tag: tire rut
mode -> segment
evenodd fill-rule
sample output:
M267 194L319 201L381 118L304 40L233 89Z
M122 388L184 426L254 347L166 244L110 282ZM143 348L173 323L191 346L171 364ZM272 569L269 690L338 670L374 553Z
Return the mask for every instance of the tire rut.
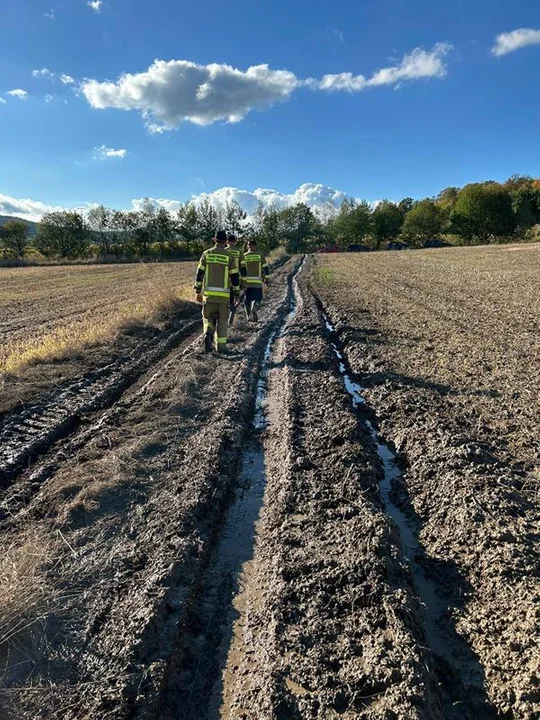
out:
M0 431L0 488L8 486L41 454L47 451L54 443L67 437L77 429L85 416L107 408L113 404L153 365L157 364L188 336L196 331L200 324L198 320L185 322L180 329L168 333L166 337L147 342L128 358L122 358L105 366L57 391L37 404L19 411L12 412L5 416Z

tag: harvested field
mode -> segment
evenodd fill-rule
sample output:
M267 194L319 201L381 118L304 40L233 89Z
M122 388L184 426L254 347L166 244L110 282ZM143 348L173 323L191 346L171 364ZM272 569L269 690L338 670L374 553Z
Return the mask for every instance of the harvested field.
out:
M187 316L194 312L185 299L191 299L195 263L144 264L80 265L50 267L0 268L0 414L19 402L27 402L52 385L57 386L68 379L77 377L103 363L104 355L112 359L117 354L128 354L139 341L141 333L151 335L154 328L162 329L167 323L183 314Z
M540 712L538 632L540 557L538 552L540 465L540 373L539 319L540 315L540 246L455 249L353 258L343 256L318 258L311 280L331 321L353 377L364 388L363 394L379 421L383 436L394 446L404 470L403 481L393 483L392 496L419 532L418 557L428 576L438 583L458 635L465 639L484 671L487 697L501 717L533 718ZM455 666L463 660L450 654L446 661Z
M523 393L535 384L518 383L502 361L504 340L483 329L474 334L470 325L490 319L492 332L508 323L507 344L512 361L532 322L536 306L532 247L498 256L490 249L291 259L274 271L258 325L240 321L231 333L230 356L202 356L197 328L183 310L152 338L151 347L113 368L120 385L107 389L99 380L103 400L89 403L85 385L75 393L85 414L58 436L37 428L33 448L17 464L17 407L0 419L0 437L9 437L13 453L0 459L0 535L7 552L0 566L0 706L9 720L218 720L319 720L363 718L371 720L481 720L534 718L540 711L534 634L537 629L539 559L533 544L538 532L533 430L526 438L509 423L539 422L525 402L495 403L489 377L473 375L474 362L488 362ZM517 303L516 282L528 282L530 317L504 308L504 291ZM506 286L494 293L485 272L500 273L498 257L511 257ZM425 349L441 341L453 348L437 364ZM470 312L484 295L488 306L459 325L460 307ZM414 310L415 285L426 309L417 320ZM505 386L494 371L497 392ZM536 349L531 339L525 364ZM465 370L467 353L477 358Z

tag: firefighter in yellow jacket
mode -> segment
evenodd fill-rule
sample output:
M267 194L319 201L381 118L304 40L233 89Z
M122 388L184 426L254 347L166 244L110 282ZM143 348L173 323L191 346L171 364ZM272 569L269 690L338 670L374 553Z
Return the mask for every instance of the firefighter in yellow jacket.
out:
M237 263L237 267L240 273L241 285L246 277L246 266L244 258L244 253L241 247L237 246L237 237L233 234L229 234L227 242L227 249L235 258ZM231 288L229 311L229 325L233 325L238 305L241 303L241 297L234 292L233 288Z
M214 347L214 335L216 335L216 349L220 352L225 351L227 340L229 303L230 299L230 287L236 293L240 293L240 276L236 259L226 248L227 236L224 230L219 230L216 235L214 247L202 253L198 266L195 287L197 297L203 299L203 339L205 352L211 352Z
M248 251L244 254L244 259L246 266L246 276L242 279L245 285L245 299L246 313L249 320L258 321L258 316L257 311L263 299L263 286L267 283L270 272L268 263L264 255L257 250L257 243L251 239L248 243Z

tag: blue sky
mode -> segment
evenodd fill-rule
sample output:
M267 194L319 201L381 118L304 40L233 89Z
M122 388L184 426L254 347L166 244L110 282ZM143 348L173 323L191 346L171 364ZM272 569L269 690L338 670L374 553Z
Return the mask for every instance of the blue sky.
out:
M343 0L339 3L312 1L203 0L196 2L133 0L6 0L0 8L0 211L18 211L17 200L30 199L17 214L37 215L44 206L74 207L96 202L123 209L142 196L180 201L225 187L249 191L268 187L295 199L305 197L296 191L304 184L323 184L325 197L341 198L343 194L370 199L432 196L444 187L484 179L502 180L514 172L539 175L540 73L540 3L536 0L453 0L450 4L428 0ZM309 196L315 204L318 190L309 187ZM124 72L132 77L118 81Z

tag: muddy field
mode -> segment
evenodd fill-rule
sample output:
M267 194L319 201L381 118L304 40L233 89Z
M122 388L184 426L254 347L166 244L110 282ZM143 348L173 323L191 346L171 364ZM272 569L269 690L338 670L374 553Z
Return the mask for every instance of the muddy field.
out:
M57 720L281 720L346 718L451 720L536 717L540 711L537 658L538 598L537 435L534 431L537 407L524 400L536 387L525 378L535 359L534 323L538 317L535 248L502 256L484 249L360 257L293 258L275 270L259 325L237 323L227 357L203 357L194 319L181 310L169 329L155 330L151 344L119 366L96 360L96 383L62 395L62 387L40 394L74 421L44 423L18 406L0 418L0 435L9 451L0 456L0 530L5 551L0 561L0 716L15 720L46 718ZM505 382L513 383L515 397L501 396ZM498 274L494 292L489 276L506 272L506 287Z
M534 718L540 713L539 647L539 555L538 551L540 466L540 373L540 246L460 249L345 259L341 257L318 259L312 281L333 324L349 365L381 427L382 435L394 446L403 469L403 482L394 484L394 499L419 530L421 564L445 594L448 615L482 675L487 698L502 717Z
M0 270L0 415L20 405L35 402L43 395L42 402L46 405L54 405L49 390L64 387L69 379L77 385L85 377L108 365L114 365L140 353L143 341L148 345L162 342L166 333L178 328L182 321L194 316L195 306L184 299L191 299L195 263L140 264L5 268Z

